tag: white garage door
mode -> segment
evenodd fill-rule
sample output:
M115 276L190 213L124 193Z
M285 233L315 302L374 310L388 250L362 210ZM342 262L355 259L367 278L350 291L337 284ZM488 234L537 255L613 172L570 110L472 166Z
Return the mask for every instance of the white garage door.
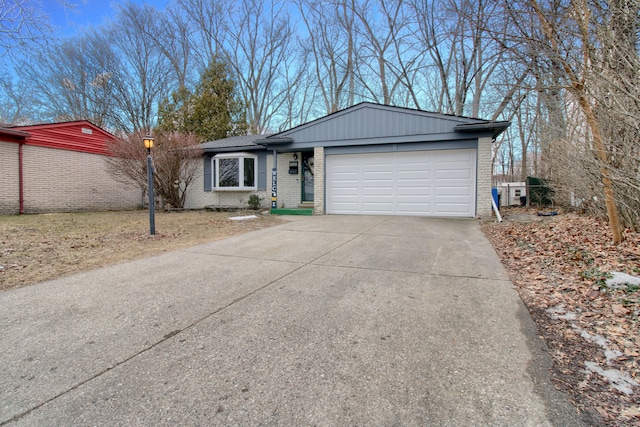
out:
M326 156L326 209L328 214L404 215L458 217L473 217L475 213L476 179L476 149L430 151L332 155Z

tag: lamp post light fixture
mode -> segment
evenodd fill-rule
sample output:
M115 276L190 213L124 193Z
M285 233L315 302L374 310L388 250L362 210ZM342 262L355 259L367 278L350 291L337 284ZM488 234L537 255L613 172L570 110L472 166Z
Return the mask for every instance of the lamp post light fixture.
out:
M153 147L155 139L148 134L143 138L144 145L148 152L147 159L148 183L149 212L150 230L150 235L155 235L155 208L154 187L153 183L154 181L153 176L154 172L152 163L151 152L151 148Z

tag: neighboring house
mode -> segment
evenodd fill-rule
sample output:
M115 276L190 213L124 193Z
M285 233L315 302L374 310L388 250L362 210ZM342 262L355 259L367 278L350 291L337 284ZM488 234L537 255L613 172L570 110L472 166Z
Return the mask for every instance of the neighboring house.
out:
M505 207L512 206L520 206L522 201L527 199L521 199L521 197L526 197L526 182L507 182L501 184L499 193L500 197L500 205Z
M283 208L312 207L315 214L405 215L449 217L487 217L491 215L491 145L495 138L510 124L368 103L362 103L285 131L267 136L249 136L229 138L204 144L204 161L200 176L204 185L192 187L188 195L186 208L201 208L206 206L245 207L249 196L254 193L262 196L264 206Z
M106 165L109 141L114 140L114 136L87 121L76 121L71 122L0 128L0 214L85 211L134 209L140 207L142 202L142 190L134 185L126 185L117 181L107 172Z

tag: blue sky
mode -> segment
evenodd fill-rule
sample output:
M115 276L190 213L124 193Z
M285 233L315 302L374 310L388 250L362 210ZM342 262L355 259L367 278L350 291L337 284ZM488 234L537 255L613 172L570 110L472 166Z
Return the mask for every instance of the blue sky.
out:
M37 6L50 18L50 22L55 28L59 36L70 36L75 34L83 28L88 26L99 25L105 21L114 17L117 5L125 2L118 0L36 0ZM131 0L132 3L139 4L149 4L154 6L160 10L164 9L170 0Z

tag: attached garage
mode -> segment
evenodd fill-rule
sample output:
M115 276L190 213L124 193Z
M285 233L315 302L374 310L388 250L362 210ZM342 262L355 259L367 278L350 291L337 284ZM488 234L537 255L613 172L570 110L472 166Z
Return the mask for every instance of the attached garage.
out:
M439 217L486 217L491 215L492 142L509 126L510 122L497 122L370 103L362 103L288 130L253 141L273 155L272 209L294 206L311 206L316 214L385 215L434 216Z
M397 215L460 217L475 217L476 159L475 150L444 150L334 155L326 155L326 214Z

